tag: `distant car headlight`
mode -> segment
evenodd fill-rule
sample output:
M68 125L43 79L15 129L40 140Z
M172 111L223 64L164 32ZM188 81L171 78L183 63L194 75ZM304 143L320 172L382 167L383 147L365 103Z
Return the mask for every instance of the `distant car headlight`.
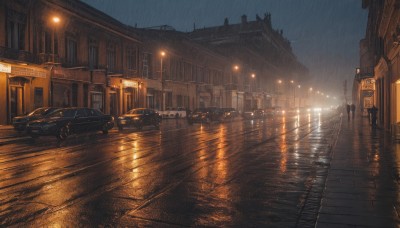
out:
M122 116L121 116L117 118L119 119L117 120L124 120L126 118Z
M133 120L138 121L136 120L140 120L140 117L134 117Z

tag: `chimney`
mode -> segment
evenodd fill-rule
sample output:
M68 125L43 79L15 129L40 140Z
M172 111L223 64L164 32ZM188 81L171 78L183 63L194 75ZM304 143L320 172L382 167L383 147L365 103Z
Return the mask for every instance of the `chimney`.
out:
M247 16L246 15L242 15L241 18L241 22L242 24L246 24L247 22Z

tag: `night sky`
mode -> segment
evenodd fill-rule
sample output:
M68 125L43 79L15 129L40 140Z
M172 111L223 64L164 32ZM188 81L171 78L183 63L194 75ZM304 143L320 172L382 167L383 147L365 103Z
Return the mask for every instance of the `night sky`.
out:
M359 65L359 41L365 36L368 10L361 9L361 0L111 0L82 0L85 2L126 24L139 27L150 27L160 25L169 25L180 31L192 31L194 27L199 28L222 25L226 16L230 24L239 23L241 15L246 14L249 21L254 21L257 13L261 18L266 13L272 13L272 24L275 29L282 29L285 37L290 40L295 54L300 62L309 68L311 76L315 78L313 87L333 96L341 97L343 93L343 80L348 79L348 98L351 94L351 88L355 70Z

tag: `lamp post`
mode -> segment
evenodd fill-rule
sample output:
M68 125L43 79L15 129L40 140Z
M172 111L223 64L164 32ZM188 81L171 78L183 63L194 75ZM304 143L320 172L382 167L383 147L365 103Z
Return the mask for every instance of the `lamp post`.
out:
M291 85L291 86L293 90L293 109L296 105L295 96L295 90L294 81L292 80L290 81Z
M297 102L298 106L297 104L297 108L300 108L300 96L298 96L299 98L298 97L299 102ZM298 87L300 90L301 85L297 85L297 89ZM296 88L294 88L294 91L296 95ZM296 98L295 97L295 99L296 99ZM296 104L295 105L296 107Z
M60 18L56 16L55 15L52 19L53 23L54 23L53 32L52 37L53 35L52 50L52 62L55 63L55 38L56 40L55 36L55 32L57 25L60 21Z
M164 86L165 82L164 84L163 71L163 59L166 54L164 51L161 51L160 54L161 55L160 62L160 69L161 67L160 71L161 87L162 99L161 104L162 102L161 106L163 112L165 109L165 101Z
M251 86L251 106L252 106L251 108L253 109L255 105L253 104L254 102L253 103L254 97L254 89L255 85L254 81L256 76L253 72L251 75L251 77L253 80L252 79L251 84L254 86Z
M236 98L237 96L236 103L236 108L239 113L239 95L238 88L236 88ZM235 73L234 77L238 75L237 74L239 70L240 69L238 65L234 65L233 67L234 75ZM232 85L234 81L232 77ZM235 79L236 83L238 83L237 80L236 81Z
M278 85L276 90L275 91L276 95L275 99L275 103L274 106L281 106L280 101L282 97L281 98L282 93L282 89L281 85L283 82L283 81L279 79L280 80L277 80ZM286 103L288 102L286 98Z

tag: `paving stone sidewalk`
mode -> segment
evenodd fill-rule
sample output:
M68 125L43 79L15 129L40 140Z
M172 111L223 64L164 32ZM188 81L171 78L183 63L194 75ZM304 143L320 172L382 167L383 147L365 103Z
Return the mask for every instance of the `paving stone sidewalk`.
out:
M346 116L343 116L340 132L336 144L333 148L332 154L332 158L317 220L316 227L400 227L400 193L399 189L400 161L400 143L392 139L389 133L379 128L375 129L370 126L367 118L359 117L348 120Z

